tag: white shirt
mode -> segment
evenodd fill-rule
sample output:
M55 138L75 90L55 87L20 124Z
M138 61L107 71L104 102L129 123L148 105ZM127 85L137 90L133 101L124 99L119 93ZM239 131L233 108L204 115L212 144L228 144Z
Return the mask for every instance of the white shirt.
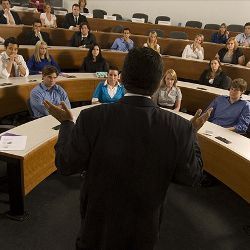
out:
M4 11L4 17L6 18L7 22L7 24L10 24L9 16L7 14L6 15ZM11 12L9 11L11 10L8 10L9 14L12 18L14 22L15 25L15 20Z
M183 51L182 56L182 58L187 58L196 59L203 60L204 58L204 50L202 46L200 50L197 49L199 48L196 48L193 52L193 44L188 44Z
M40 19L43 20L45 25L49 27L54 27L56 19L56 16L53 14L51 14L51 20L49 21L46 15L46 13L41 13L40 15Z
M10 74L10 72L9 74L6 68L8 62L10 57L9 57L5 51L0 54L0 77L5 79L9 78ZM26 74L23 76L26 77L29 75L29 71L25 61L22 55L17 55L18 59L18 60L22 65L25 69L26 70ZM13 63L13 64L15 71L15 76L22 76L19 70L19 68L16 62Z

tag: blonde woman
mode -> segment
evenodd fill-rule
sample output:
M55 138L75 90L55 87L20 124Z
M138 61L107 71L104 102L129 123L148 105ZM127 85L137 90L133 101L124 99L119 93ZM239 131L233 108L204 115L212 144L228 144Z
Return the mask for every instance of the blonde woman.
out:
M151 31L149 34L149 36L147 40L147 43L144 44L143 47L147 47L151 48L159 53L160 53L160 46L161 45L157 44L157 33L155 31Z
M161 84L159 88L153 96L152 98L155 103L162 107L175 110L175 111L179 111L181 106L182 94L180 88L179 89L176 85L177 81L177 76L176 72L172 69L168 69L170 70L167 70L162 79Z
M186 58L202 60L204 59L204 50L202 46L201 45L204 39L204 36L201 34L197 34L195 38L193 43L191 44L186 45L185 49L184 49L182 54L182 58Z
M224 48L220 49L216 55L216 57L220 59L221 62L233 64L237 64L244 65L245 59L245 58L242 51L243 50L238 47L238 42L237 42L235 37L231 37L227 40L226 45Z
M44 13L41 13L40 15L40 19L43 27L45 27L56 28L57 26L56 20L56 16L53 14L51 14L51 6L49 4L45 4L47 5L44 5Z
M27 65L30 71L31 76L32 75L37 74L41 74L44 67L44 66L49 65L55 66L59 72L61 71L59 66L49 54L48 51L47 45L46 43L42 41L38 41L35 46L35 50L34 53L30 59L28 60Z

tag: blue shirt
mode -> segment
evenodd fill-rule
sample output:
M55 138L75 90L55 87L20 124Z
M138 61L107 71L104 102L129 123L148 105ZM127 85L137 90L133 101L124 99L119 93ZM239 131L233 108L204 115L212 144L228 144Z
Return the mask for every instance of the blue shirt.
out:
M114 96L112 97L111 98L108 92L108 84L105 83L107 82L100 82L96 88L93 95L93 99L92 100L96 98L99 102L104 103L112 103L116 102L123 97L125 93L125 89L124 86L118 83L117 88L117 90Z
M247 130L250 123L250 102L241 99L236 102L232 103L230 103L230 98L227 96L217 96L209 106L208 108L213 107L213 110L209 118L209 121L216 124L226 128L230 127L234 127L236 132L239 133L245 133Z
M49 61L46 59L41 59L41 61L36 63L34 55L28 60L27 65L28 66L30 73L30 75L39 74L43 70L44 66L49 65L55 66L57 68L58 72L62 72L61 71L59 66L51 56L50 57L51 60Z
M211 42L216 43L222 44L226 44L227 40L228 40L228 36L219 34L218 32L214 33L213 33L211 38Z
M71 109L71 107L67 94L64 89L60 86L56 84L54 86L49 89L42 83L41 83L34 88L33 88L30 94L30 104L34 117L40 117L44 116L49 115L49 114L43 103L44 100L47 100L55 105L59 105L62 101L64 101L67 107Z
M133 49L134 45L134 42L130 39L129 38L129 42L127 42L123 39L125 38L117 38L114 42L112 46L111 45L111 49L120 51L127 52L132 49Z

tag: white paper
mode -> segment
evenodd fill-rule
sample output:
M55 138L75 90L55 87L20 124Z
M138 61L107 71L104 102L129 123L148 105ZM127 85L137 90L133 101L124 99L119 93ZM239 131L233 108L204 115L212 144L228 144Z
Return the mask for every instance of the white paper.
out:
M6 136L2 135L0 141L0 150L3 151L20 150L25 150L27 140L27 136Z

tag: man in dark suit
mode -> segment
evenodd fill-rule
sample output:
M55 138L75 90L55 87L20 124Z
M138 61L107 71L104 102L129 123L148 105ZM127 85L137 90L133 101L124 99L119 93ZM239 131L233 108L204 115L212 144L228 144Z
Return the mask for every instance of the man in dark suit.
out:
M66 29L74 30L79 31L79 27L80 23L84 22L88 22L87 21L86 17L80 14L80 8L79 4L73 4L72 7L72 12L65 15L65 17L62 24L62 27Z
M46 32L42 32L41 29L42 25L40 20L36 19L38 20L34 20L33 27L32 31L26 32L25 39L25 44L30 45L34 45L38 42L36 41L43 41L47 43L47 45L51 45L51 41L48 33Z
M13 24L11 25L18 24L16 25L21 24L21 21L19 15L15 12L10 10L11 5L9 0L3 0L1 1L2 9L0 12L0 24Z
M62 109L53 105L46 101L44 103L51 114L59 120L61 124L58 141L55 147L56 153L56 165L61 174L68 175L85 171L85 177L81 194L81 209L82 221L80 234L76 244L78 249L91 250L152 250L158 238L161 218L161 211L168 186L171 180L185 185L194 185L198 184L202 175L202 162L200 150L196 140L196 132L208 118L211 110L200 116L201 109L196 114L191 122L169 111L163 110L154 104L150 97L159 86L163 70L163 66L160 55L155 51L149 48L139 48L130 50L125 60L122 72L122 81L127 91L127 95L118 102L113 104L106 104L83 110L74 124L71 113L62 102Z

